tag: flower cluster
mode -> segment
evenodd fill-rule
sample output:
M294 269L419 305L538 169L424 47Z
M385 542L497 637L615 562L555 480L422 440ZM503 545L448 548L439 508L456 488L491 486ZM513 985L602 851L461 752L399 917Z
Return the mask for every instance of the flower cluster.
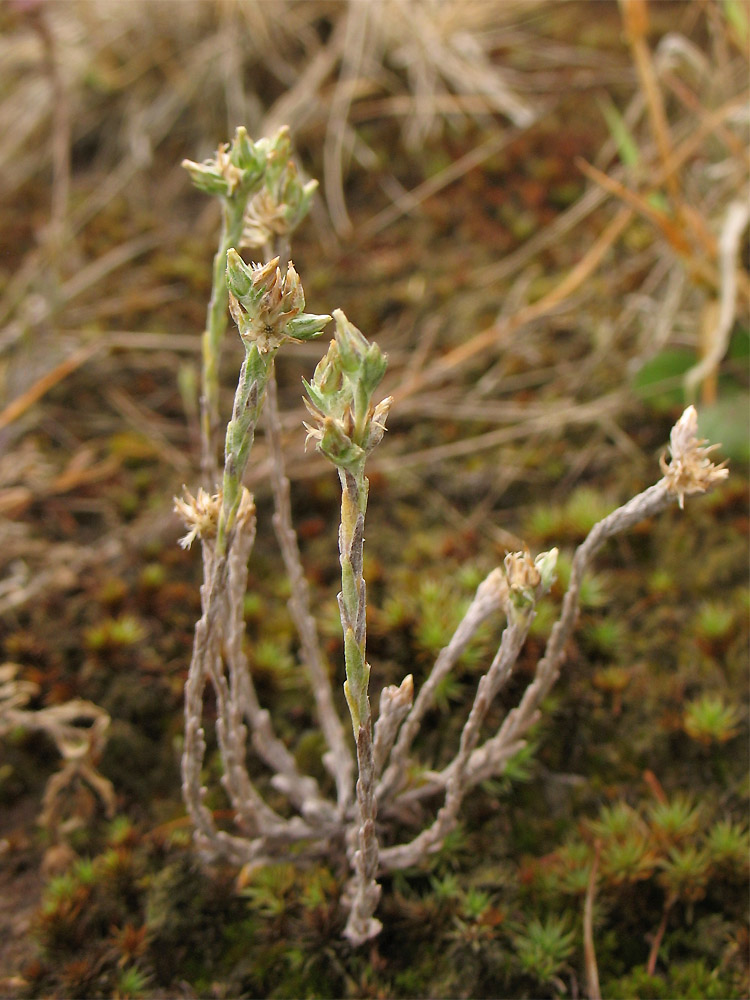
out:
M393 400L389 396L373 407L372 396L385 374L387 359L376 344L370 344L358 329L350 323L341 309L333 312L336 325L335 339L331 341L328 352L316 368L312 382L304 382L310 401L304 400L313 419L313 424L306 423L307 439L315 441L318 449L338 467L351 472L362 467L366 457L381 441L385 431L385 423Z
M714 464L707 456L720 445L705 447L706 441L697 437L697 413L694 406L689 405L671 431L669 450L671 460L669 464L663 454L660 459L660 465L668 490L677 495L680 508L684 508L684 496L704 493L729 475L726 463Z
M547 552L541 553L533 561L528 551L507 553L504 563L508 587L507 605L509 617L516 619L532 611L539 598L548 591L554 582L558 551L556 547Z
M182 161L182 166L188 171L195 186L206 193L227 198L238 196L247 198L252 190L260 188L266 172L268 160L273 157L275 149L281 140L281 132L273 139L262 138L256 142L252 141L244 127L237 127L233 142L220 144L214 157L199 163L186 159Z
M184 498L174 497L174 510L180 516L188 530L186 535L179 540L180 546L185 549L190 549L194 540L199 537L202 541L215 536L218 519L218 515L222 502L221 493L212 495L201 487L195 496L183 485Z
M201 487L194 497L187 488L183 486L184 498L174 496L174 510L182 519L188 532L178 541L182 548L189 549L197 537L205 543L215 538L223 499L222 493L210 494ZM252 517L255 511L252 495L247 489L243 488L239 507L238 518L245 519Z
M291 157L291 145L288 128L284 127L278 133L268 157L263 188L252 199L245 214L241 247L263 247L275 236L289 236L308 212L312 198L319 184L315 179L303 184L296 166Z
M301 281L291 261L282 277L278 256L264 265L255 264L248 266L233 248L227 253L227 268L226 273L230 310L245 346L255 344L261 355L273 350L286 340L303 341L317 337L332 318L328 315L317 315L304 312L305 299Z

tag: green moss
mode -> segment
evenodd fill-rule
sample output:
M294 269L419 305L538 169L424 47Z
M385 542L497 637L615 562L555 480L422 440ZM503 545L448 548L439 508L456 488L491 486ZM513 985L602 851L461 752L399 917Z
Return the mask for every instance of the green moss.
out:
M545 986L560 973L573 952L576 935L570 927L566 918L551 916L543 920L534 918L512 934L516 960L523 974L530 977L541 986Z
M602 982L602 994L613 1000L631 1000L636 997L646 1000L673 1000L678 997L688 1000L737 1000L746 995L740 986L718 970L710 968L703 960L670 964L664 974L650 975L643 965L636 967L627 975L617 980L607 979Z
M701 605L695 620L695 632L698 637L710 641L725 639L733 626L734 618L734 613L732 608L723 603L715 601L710 601Z
M160 982L168 983L177 978L195 980L222 953L225 925L240 913L241 905L224 881L210 878L189 856L178 857L152 876L146 885L145 918L149 948L149 960Z
M117 976L116 983L116 995L123 1000L140 1000L146 995L149 984L149 977L135 966L122 968Z
M86 630L85 637L85 643L90 650L96 651L128 647L136 645L144 640L147 634L144 624L132 615L126 614L116 618L108 619Z
M722 744L737 736L740 719L740 711L735 705L727 704L721 695L705 693L688 703L685 709L683 719L683 727L690 738L703 745Z

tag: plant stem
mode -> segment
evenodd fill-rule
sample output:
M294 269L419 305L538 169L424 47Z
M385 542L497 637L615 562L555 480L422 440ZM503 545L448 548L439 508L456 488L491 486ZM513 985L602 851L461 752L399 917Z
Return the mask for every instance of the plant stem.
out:
M583 941L587 991L589 1000L602 1000L598 972L593 930L594 918L594 902L596 890L597 873L603 843L598 839L595 844L595 852L585 898L583 920Z
M247 199L234 201L222 199L222 223L219 245L213 260L212 279L212 291L207 311L206 326L202 339L201 439L201 468L203 481L206 489L213 490L219 479L218 449L220 421L219 398L219 371L222 343L228 322L228 292L226 282L227 251L239 243L242 235L243 219Z
M580 590L585 573L596 554L609 538L631 528L641 521L660 512L674 500L666 479L662 479L598 522L578 548L574 557L569 585L563 601L560 617L553 627L544 655L537 665L533 681L526 689L517 707L509 712L496 734L481 745L473 748L467 760L460 764L460 752L449 765L437 774L433 773L418 788L395 794L391 807L415 802L450 786L459 767L464 793L481 781L501 774L508 759L522 747L529 728L538 719L540 704L555 684L565 657L566 646L576 623L579 607ZM390 870L421 856L416 847L434 843L426 831L409 844L395 845L382 852L381 866ZM496 675L498 682L507 674L508 664L506 659ZM493 697L498 689L493 683Z
M670 894L665 900L662 917L652 942L647 963L647 974L651 976L655 975L657 961L660 948L667 926L669 917L672 907L676 901L676 897Z
M445 800L434 822L411 841L386 848L381 854L381 868L390 871L415 865L441 846L446 837L456 826L459 812L465 793L471 786L466 780L467 769L479 739L481 727L494 697L510 676L530 627L532 616L520 622L509 622L503 632L499 648L488 671L480 680L470 713L461 733L459 750L451 765L445 787Z
M223 500L217 528L216 551L219 557L227 552L229 536L233 528L241 497L243 476L254 440L255 429L262 409L267 384L273 370L274 350L262 354L254 344L246 347L246 354L241 369L234 401L232 418L227 426L225 442L225 455L223 479Z
M322 760L336 781L338 806L343 815L352 799L353 760L345 738L343 726L335 708L330 680L321 652L316 623L311 611L310 589L302 564L296 532L293 527L290 500L290 485L286 475L281 439L276 380L272 371L266 385L266 430L271 456L271 476L275 509L273 523L290 582L291 593L289 606L300 640L303 663L308 673L310 685L316 703L318 718L329 749Z
M352 900L345 935L354 945L360 944L377 934L382 926L372 916L380 897L380 888L376 882L379 849L375 829L375 772L371 712L368 692L369 666L366 661L366 587L363 575L364 522L367 504L368 485L363 462L354 473L344 469L339 470L342 487L341 520L339 538L342 585L339 603L344 640L346 679L344 688L356 742L359 777L356 786L358 812L355 847L352 859L354 871Z
M428 677L420 689L412 708L400 729L396 743L391 753L391 761L379 784L378 791L378 801L387 801L400 791L410 760L410 750L427 711L432 707L439 684L450 672L481 625L502 608L507 592L507 585L501 571L496 569L482 582L447 646L442 649Z

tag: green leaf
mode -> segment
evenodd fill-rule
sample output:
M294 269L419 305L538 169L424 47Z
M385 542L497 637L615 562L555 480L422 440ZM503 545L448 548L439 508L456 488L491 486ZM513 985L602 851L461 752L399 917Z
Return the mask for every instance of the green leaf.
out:
M750 356L750 329L742 326L736 326L730 340L729 346L726 355L726 359L737 360L747 360Z
M328 397L319 391L318 387L313 383L308 382L304 377L302 379L305 390L310 399L313 404L321 413L326 414L330 413L330 401Z
M370 397L381 381L385 373L387 366L387 359L380 349L377 344L371 344L367 350L363 359L361 369L361 381L368 395Z
M325 327L331 321L331 316L324 314L320 315L316 314L302 313L288 322L285 328L287 335L299 341L309 340L319 336Z
M685 349L669 348L659 353L644 364L634 377L632 387L637 397L647 402L657 411L667 412L684 403L683 375L695 364L695 352Z
M723 5L724 13L728 21L736 33L741 43L746 45L750 37L750 24L746 2L740 2L740 0L723 0Z
M243 260L234 248L230 248L227 253L226 281L229 289L235 297L241 300L249 294L253 288L253 275L252 270Z
M198 163L185 159L181 165L187 170L195 187L207 194L224 196L228 194L228 183L218 172L213 165Z
M256 143L251 140L244 126L240 126L236 130L230 153L231 162L240 169L244 171L251 171L255 174L260 174L265 166L266 156L266 143L263 139Z
M319 451L332 461L338 467L353 471L361 465L365 457L365 452L349 438L334 419L326 418L324 423L322 436L317 446Z
M599 99L597 103L606 121L611 136L616 143L621 161L625 166L634 167L639 163L640 155L637 143L619 111L610 99Z
M716 452L717 460L725 458L750 464L750 394L747 390L731 393L727 392L714 403L699 409L699 424L700 436L721 445Z

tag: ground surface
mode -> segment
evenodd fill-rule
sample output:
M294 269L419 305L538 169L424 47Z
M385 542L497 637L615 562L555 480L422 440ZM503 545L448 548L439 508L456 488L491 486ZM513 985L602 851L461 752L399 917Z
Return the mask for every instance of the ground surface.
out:
M459 4L442 6L374 4L362 43L354 4L185 4L176 5L6 4L3 49L14 75L1 109L15 136L4 161L9 193L0 200L2 375L7 407L0 412L0 645L18 680L35 685L30 711L85 698L112 718L95 767L113 784L114 807L77 779L58 798L52 824L38 826L45 786L61 765L54 741L31 725L4 724L1 776L0 973L3 994L22 996L592 996L592 959L605 997L747 996L747 541L748 261L739 259L737 308L717 372L686 393L681 376L706 352L729 272L717 249L730 202L746 183L746 8L742 3L652 4L646 37L680 170L664 175L665 152L638 45L614 3ZM288 120L305 170L322 181L318 204L293 240L292 254L313 312L341 308L391 359L383 390L396 396L386 440L372 462L366 550L374 694L411 671L419 685L477 583L509 550L562 548L561 574L492 721L513 706L529 681L560 601L572 552L598 518L659 477L658 457L685 402L698 401L704 434L722 442L732 470L723 488L642 526L605 550L591 579L564 673L522 758L468 799L460 828L430 866L384 880L381 938L355 953L341 940L343 872L336 859L304 871L287 862L251 876L202 867L192 851L179 788L182 694L199 605L199 554L178 549L172 496L199 483L194 388L219 215L207 197L191 190L178 162L207 156L243 120L254 134ZM251 474L260 523L246 610L247 640L259 692L298 760L320 773L320 745L301 674L271 522L266 443L260 435ZM317 456L304 453L300 385L324 350L314 343L289 352L278 372L292 500L325 646L334 670L342 670L337 622L337 480ZM419 748L425 759L448 760L497 632L487 633L446 686ZM240 356L230 330L224 357L224 406L227 413ZM593 947L586 944L582 914L596 856ZM584 160L615 180L613 189L586 178Z

